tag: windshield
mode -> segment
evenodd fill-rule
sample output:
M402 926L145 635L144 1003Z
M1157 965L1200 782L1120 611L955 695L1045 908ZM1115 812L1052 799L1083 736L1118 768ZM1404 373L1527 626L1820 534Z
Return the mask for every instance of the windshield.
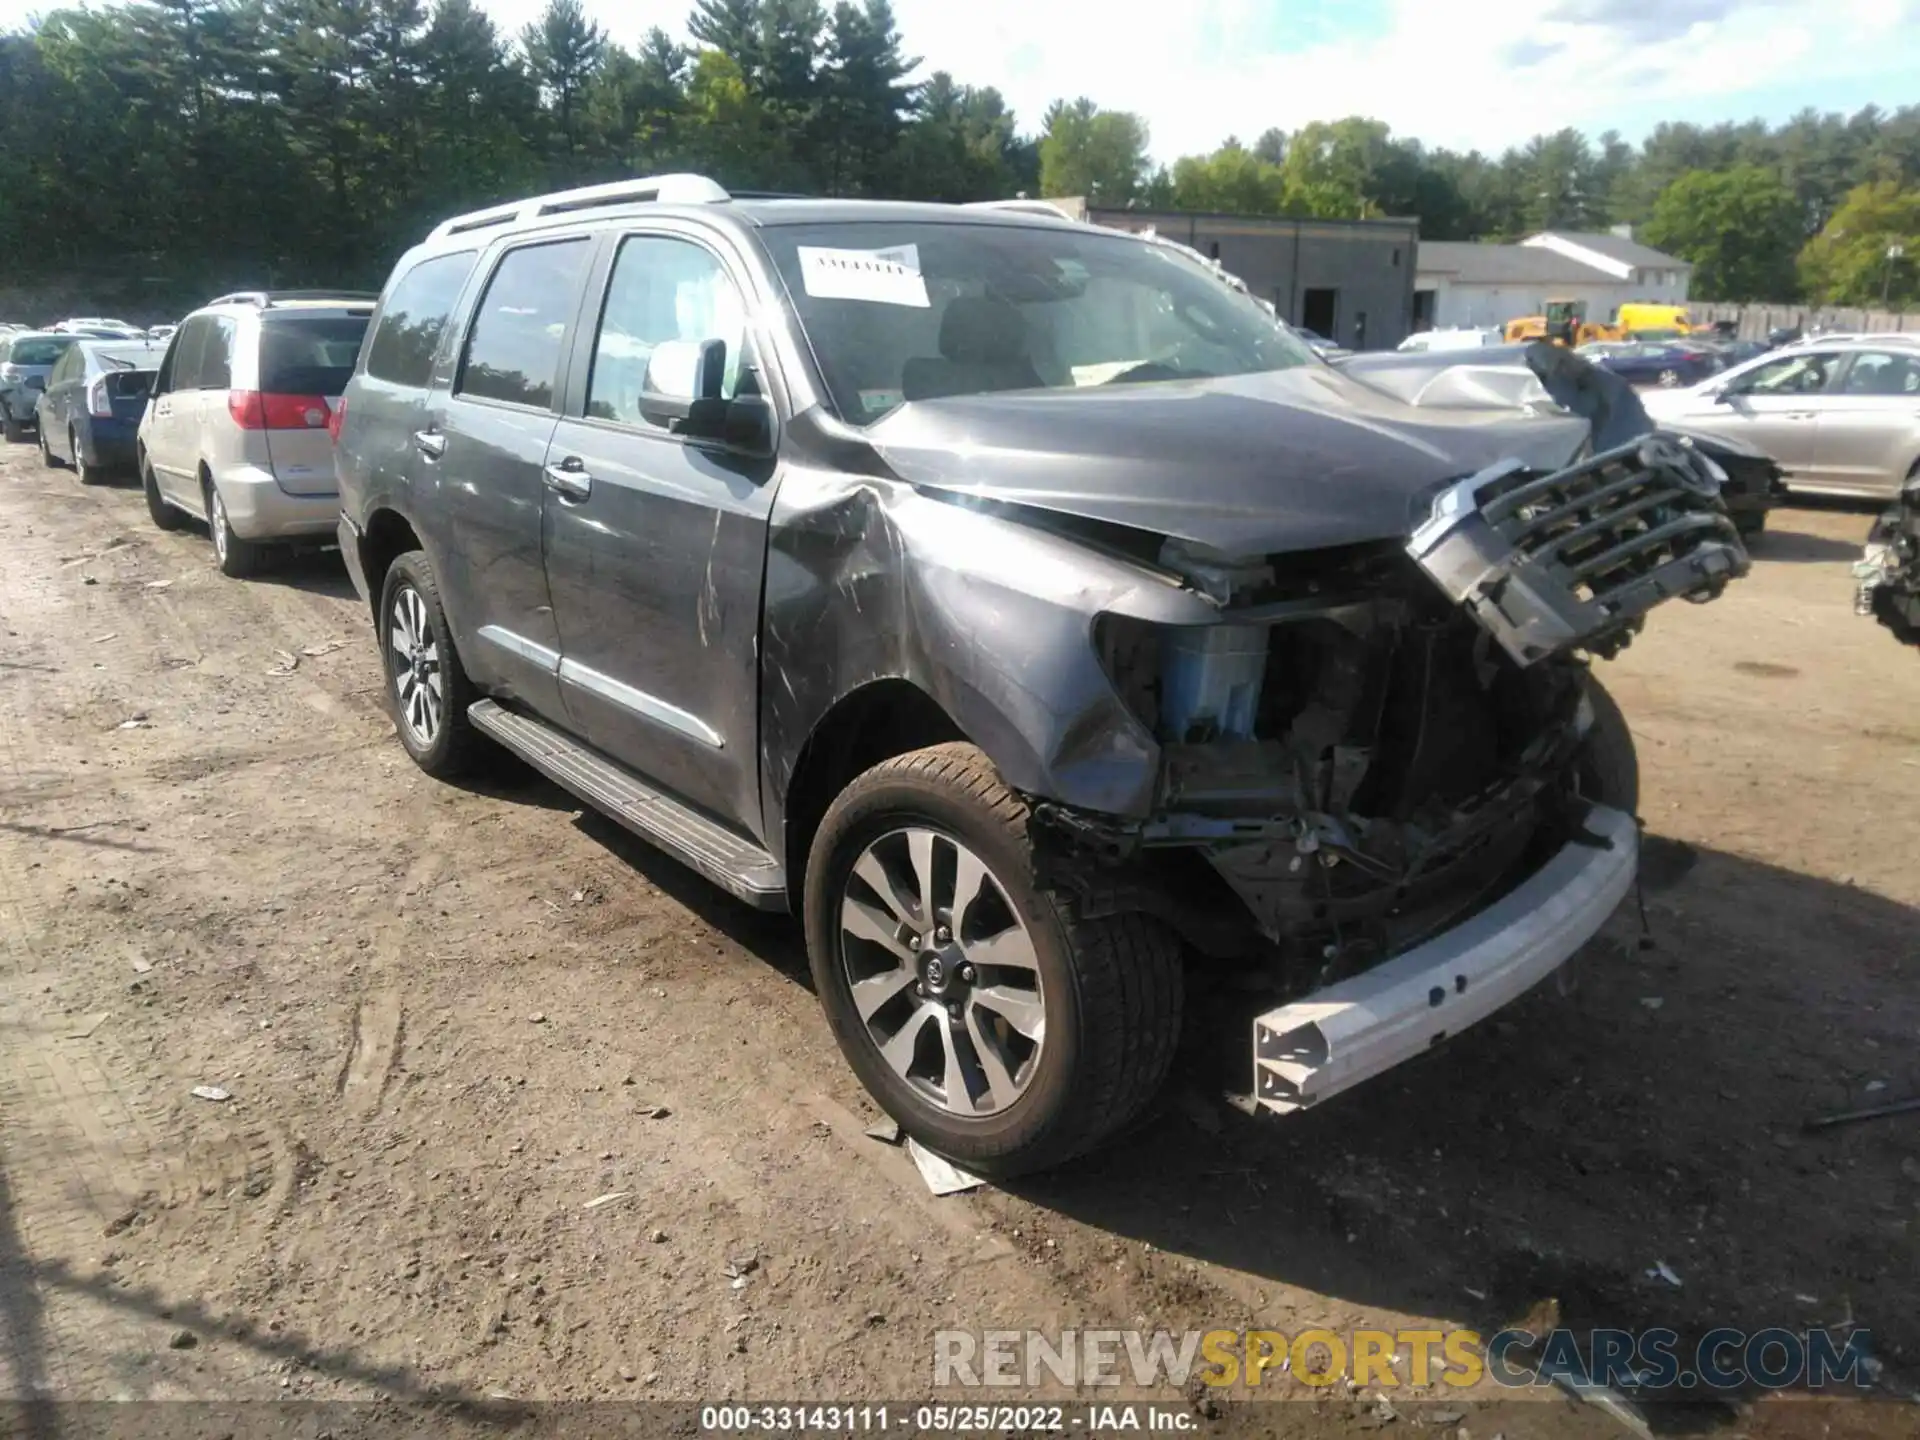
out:
M267 393L333 397L342 394L351 376L370 318L370 314L350 316L276 317L263 324L260 357L260 389Z
M1171 249L1102 230L981 224L861 222L769 228L760 232L786 283L837 410L852 424L869 425L907 401L1007 391L1072 388L1228 376L1319 363L1303 343L1286 333L1258 303Z

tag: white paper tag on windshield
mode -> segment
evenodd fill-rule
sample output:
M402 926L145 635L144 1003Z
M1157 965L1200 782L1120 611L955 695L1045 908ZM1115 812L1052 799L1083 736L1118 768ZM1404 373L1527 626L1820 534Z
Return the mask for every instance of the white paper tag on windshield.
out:
M868 251L802 246L797 247L804 290L812 297L855 300L927 309L930 304L915 244L879 250Z

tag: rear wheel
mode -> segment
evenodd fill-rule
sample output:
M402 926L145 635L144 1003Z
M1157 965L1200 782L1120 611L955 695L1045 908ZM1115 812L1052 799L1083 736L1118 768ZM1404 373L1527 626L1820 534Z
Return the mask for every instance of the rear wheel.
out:
M100 466L87 462L76 430L69 430L69 439L71 462L81 484L85 486L90 486L100 484L104 478Z
M244 539L233 533L225 505L216 485L209 480L206 484L206 513L218 567L223 575L233 578L247 578L257 573L263 565L266 547Z
M976 747L956 742L884 761L854 780L831 805L819 828L806 869L805 914L813 978L842 1052L875 1100L923 1145L980 1174L1009 1175L1057 1164L1110 1138L1146 1105L1167 1075L1179 1035L1183 988L1179 944L1161 924L1138 914L1082 919L1070 898L1037 882L1027 829L1028 809Z
M143 492L151 520L157 529L170 532L180 530L187 522L187 517L163 498L159 490L151 463L142 450L138 463Z
M453 778L471 772L484 750L484 738L471 727L467 713L476 696L458 657L427 555L417 549L398 556L387 570L377 614L378 638L387 679L386 696L402 746L421 769L438 778Z

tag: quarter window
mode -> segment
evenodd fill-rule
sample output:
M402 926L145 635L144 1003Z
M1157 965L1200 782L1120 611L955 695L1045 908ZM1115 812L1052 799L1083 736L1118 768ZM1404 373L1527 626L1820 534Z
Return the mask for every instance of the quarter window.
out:
M739 292L714 254L693 242L668 237L636 236L623 241L614 265L596 339L587 406L589 416L638 426L645 424L638 409L650 362L666 346L677 347L686 361L700 342L717 339L726 344L722 396L734 397L745 358L745 309Z
M401 385L424 387L430 383L432 364L451 314L473 264L475 253L468 251L433 257L414 266L391 290L367 350L366 373L373 378Z
M456 390L465 395L538 408L550 408L569 320L573 314L589 247L584 237L560 242L520 247L506 252L491 278L469 331Z

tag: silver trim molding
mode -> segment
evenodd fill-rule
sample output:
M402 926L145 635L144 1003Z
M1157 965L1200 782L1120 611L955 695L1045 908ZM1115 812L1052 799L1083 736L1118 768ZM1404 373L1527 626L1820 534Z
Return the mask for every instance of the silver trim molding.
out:
M724 748L724 737L698 717L680 708L569 659L562 658L558 666L558 677L564 683L573 685L606 702L717 750Z

